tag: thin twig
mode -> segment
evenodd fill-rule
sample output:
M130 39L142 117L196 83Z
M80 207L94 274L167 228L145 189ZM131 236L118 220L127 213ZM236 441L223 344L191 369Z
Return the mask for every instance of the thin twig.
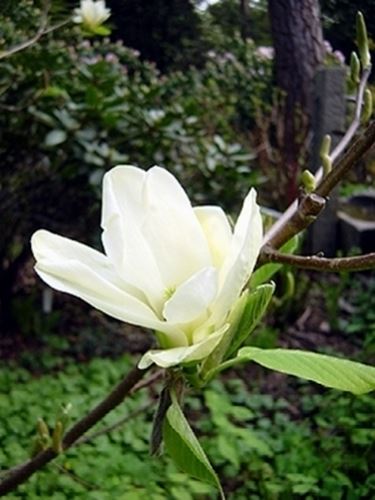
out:
M164 369L160 369L155 372L149 377L146 379L139 382L131 389L130 393L132 394L143 388L147 387L151 385L156 381L162 377L164 375L165 371Z
M70 428L65 435L62 442L62 447L64 451L71 447L79 438L112 410L122 403L124 399L128 396L135 385L138 384L147 371L134 367L114 388L105 398L86 415ZM0 496L7 494L22 484L32 475L56 457L57 453L50 447L39 453L31 459L7 472L5 478L0 483Z
M332 170L313 193L307 194L300 201L297 211L294 211L292 215L273 235L265 246L270 246L276 249L281 247L284 243L310 225L324 208L326 198L335 186L340 182L347 171L362 158L375 142L375 121L368 125L365 131L352 145L337 162Z
M371 253L363 255L357 256L338 258L326 258L313 255L314 256L304 256L289 254L285 254L270 247L265 247L261 254L260 261L263 263L275 262L289 265L300 268L314 270L331 272L350 271L361 271L371 269L375 267L375 253Z
M66 25L71 22L71 19L67 19L48 28L47 29L48 18L48 14L50 6L50 2L46 0L45 6L41 18L41 23L37 31L34 36L27 40L18 44L11 48L0 52L0 60L11 56L23 50L24 50L38 42L40 38Z
M16 53L25 49L37 42L43 35L45 31L48 21L48 14L50 7L50 0L45 0L44 7L41 16L40 26L34 36L27 40L19 44L18 44L11 48L0 53L0 60L11 56Z
M74 481L81 485L87 489L92 490L97 490L101 487L99 485L93 484L86 481L73 472L69 470L65 467L59 464L55 463L54 462L54 467L60 472L67 475L68 476Z
M366 129L361 137L352 146L332 170L323 179L315 191L315 193L323 197L327 197L343 178L346 174L365 154L375 143L375 121L372 121Z
M356 105L353 119L347 131L330 155L333 165L347 147L353 138L360 126L360 120L363 103L364 93L371 70L371 66L363 70L357 92L356 99ZM264 245L269 244L272 239L277 235L290 220L298 208L298 200L295 200L283 213L280 218L276 221L266 233L263 242ZM323 176L323 167L320 166L315 175L316 184L319 184Z
M75 443L74 446L78 446L84 444L93 440L102 435L108 434L124 425L127 422L149 409L150 409L150 402L141 406L115 422L113 424L103 427L97 431L85 436L80 437Z

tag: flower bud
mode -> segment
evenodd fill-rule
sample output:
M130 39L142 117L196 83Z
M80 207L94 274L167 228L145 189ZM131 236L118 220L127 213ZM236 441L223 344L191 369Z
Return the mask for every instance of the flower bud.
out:
M50 442L50 434L48 426L42 418L38 418L37 423L37 431L38 435L41 445L42 448L45 448L49 446Z
M351 53L350 66L350 78L352 82L356 85L359 83L360 79L360 62L356 53L354 51Z
M321 158L324 175L325 176L331 171L332 167L332 161L329 154L330 153L331 143L331 136L328 134L326 134L323 139L321 146L320 153L320 158Z
M373 100L372 93L370 89L366 89L364 93L364 97L362 113L361 120L364 124L368 122L371 118L373 111Z
M85 30L94 34L106 35L109 34L109 30L101 26L110 16L111 13L109 8L106 7L104 0L81 0L80 7L74 10L74 14L73 21L77 23L82 24Z
M52 448L55 453L59 454L63 452L62 442L63 432L63 425L61 421L57 421L55 425L55 426L52 437Z
M310 193L314 191L316 187L316 181L314 175L307 169L302 172L301 177L301 183L304 189L307 193Z
M370 54L369 49L368 39L366 26L363 14L358 10L356 21L357 43L360 55L361 63L363 69L368 68L371 64L371 58Z

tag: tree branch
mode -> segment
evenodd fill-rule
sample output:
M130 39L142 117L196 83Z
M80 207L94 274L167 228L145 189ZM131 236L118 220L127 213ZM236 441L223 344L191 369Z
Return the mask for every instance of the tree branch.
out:
M327 258L316 256L302 256L290 254L285 254L268 246L265 246L260 255L260 263L263 264L273 262L290 265L296 267L306 269L331 272L350 271L361 271L375 268L375 253L371 253L363 255L350 257L338 258Z
M83 444L92 440L101 435L109 433L116 429L139 414L150 408L150 404L148 402L147 404L138 408L132 412L110 425L102 428L97 431L92 433L87 436L83 436L78 439L74 444L75 446ZM145 387L149 386L159 379L164 374L164 370L161 369L152 374L151 376L144 380L140 380L137 384L134 385L130 392L132 394Z
M315 191L315 193L323 197L327 197L343 178L346 174L366 153L375 143L375 121L374 121L368 125L368 126L364 132L352 146L336 165L323 179Z
M48 14L50 6L50 1L46 0L44 3L44 7L41 16L40 26L34 36L27 40L19 44L18 44L11 48L0 53L0 60L9 57L18 52L27 48L35 43L42 37L45 32L48 20Z
M301 200L296 211L294 211L290 218L281 225L271 238L266 238L267 243L265 245L275 248L280 248L284 243L310 225L316 218L323 209L325 205L326 198L332 190L342 179L352 166L358 162L373 145L375 142L375 120L367 126L365 131L352 145L349 149L336 163L333 169L323 180L316 190L312 193L306 194Z
M48 18L48 14L50 6L50 1L46 0L43 11L41 15L41 20L40 25L37 31L34 36L29 39L14 46L4 51L0 51L0 60L11 56L23 50L24 50L38 42L41 37L58 29L71 22L71 19L68 19L56 24L56 25L47 28Z
M112 410L122 403L126 396L132 393L132 389L136 386L148 370L140 370L135 366L112 391L96 406L85 416L70 428L65 435L62 442L62 447L64 451L71 447L84 433L92 427ZM51 447L39 452L35 457L20 465L15 467L6 473L6 477L0 483L0 496L7 494L25 482L28 478L58 455Z
M356 99L356 105L353 119L348 129L340 141L330 154L331 161L334 164L338 158L344 151L352 140L360 125L360 120L364 97L364 93L371 70L371 66L363 70L357 92ZM295 200L283 213L267 232L264 237L264 245L269 244L272 239L281 231L282 231L285 225L288 224L293 215L298 210L298 200ZM321 165L314 176L317 184L323 179L323 168Z
M127 422L131 420L135 417L148 410L150 410L150 404L149 402L141 406L132 412L126 415L112 424L107 426L103 427L97 431L81 437L75 442L74 446L79 446L86 443L91 441L102 435L108 434L122 426Z

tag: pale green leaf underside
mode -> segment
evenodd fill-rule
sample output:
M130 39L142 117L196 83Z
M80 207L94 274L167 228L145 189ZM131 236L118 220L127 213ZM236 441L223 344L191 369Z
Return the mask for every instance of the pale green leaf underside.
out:
M236 332L227 353L227 357L236 352L238 348L242 345L258 324L264 315L274 292L275 288L274 282L260 286L249 294L244 310L236 327Z
M238 356L241 360L253 361L267 368L287 374L310 380L328 387L351 392L355 394L360 394L369 392L375 389L375 367L348 360L311 352L299 350L277 349L263 349L252 347L244 347L239 351Z
M208 373L219 365L222 361L235 353L252 332L262 318L272 297L275 287L274 283L261 285L252 291L246 290L237 301L227 320L230 326L217 347L206 360L203 366L203 373Z
M208 459L197 438L188 423L179 405L174 401L168 409L164 422L163 433L165 448L177 465L183 470L192 476L196 478L214 485L219 489L222 499L225 498L218 478Z

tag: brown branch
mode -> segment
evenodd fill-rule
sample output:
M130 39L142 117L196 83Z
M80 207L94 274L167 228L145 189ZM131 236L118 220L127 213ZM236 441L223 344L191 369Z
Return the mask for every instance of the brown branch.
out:
M143 388L147 387L151 385L156 381L162 377L164 375L165 371L164 369L160 369L153 373L151 376L144 380L140 380L131 390L130 393L132 394Z
M363 105L364 93L371 71L371 67L363 69L360 82L358 86L356 97L356 103L353 120L343 137L329 155L333 164L335 164L337 160L348 146L359 128L361 123L360 119ZM271 227L264 236L264 245L269 243L274 236L287 224L289 220L297 210L298 206L298 200L295 200L284 212L281 216ZM323 168L321 165L314 176L317 184L323 179Z
M71 22L70 18L48 28L47 27L48 17L48 13L50 5L50 1L46 1L45 6L43 12L41 16L41 21L40 26L34 36L27 40L8 49L4 51L0 52L0 60L11 56L23 50L24 50L38 42L40 38L66 25ZM11 112L12 108L7 107ZM2 108L6 109L3 104Z
M325 199L336 185L341 181L343 177L367 152L375 144L375 120L368 126L362 135L358 137L346 153L337 161L332 170L323 180L314 193L306 194L300 202L297 210L291 216L274 234L267 242L267 246L275 248L280 248L284 243L310 225L316 218L323 209L325 205Z
M371 253L358 256L338 258L326 258L313 255L314 256L302 256L282 253L268 246L265 246L261 253L259 261L264 264L272 262L290 265L296 267L306 269L331 272L350 271L361 271L375 268L375 253Z
M37 42L45 33L46 28L48 20L48 14L50 7L50 1L46 0L44 3L44 7L41 16L41 20L40 25L37 31L34 36L27 40L11 48L0 53L0 60L4 58L9 57L18 52L27 48Z
M92 427L112 410L122 403L125 398L139 382L147 371L134 367L112 391L95 407L85 416L70 428L65 435L62 442L62 446L63 450L67 450L88 430ZM57 456L57 453L49 447L41 452L31 459L20 465L15 467L6 473L5 479L0 482L0 497L12 491L27 480L28 478Z
M323 179L315 191L315 193L323 197L327 197L330 193L344 177L349 170L360 160L375 143L375 121L374 121L368 125L368 126L364 132L359 138L350 148L347 152L330 172Z

